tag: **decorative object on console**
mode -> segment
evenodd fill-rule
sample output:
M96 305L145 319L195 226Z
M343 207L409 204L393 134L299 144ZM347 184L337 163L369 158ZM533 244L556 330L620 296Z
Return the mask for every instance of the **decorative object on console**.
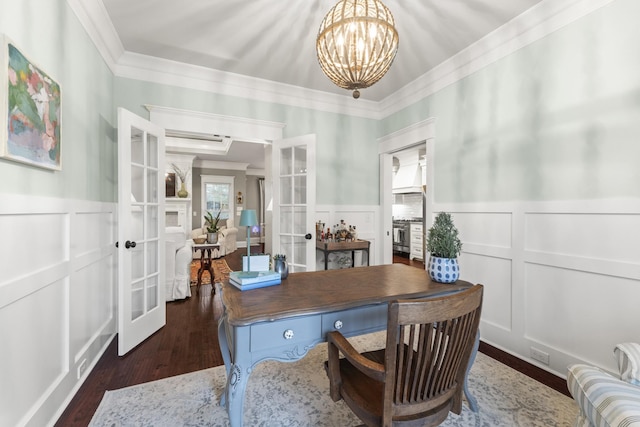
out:
M6 36L0 34L0 59L0 65L5 69L0 71L5 80L0 83L5 86L0 90L0 106L4 116L0 121L0 157L30 165L53 170L61 170L61 89L59 84L22 54Z
M289 269L288 268L288 264L286 260L286 255L282 254L275 254L273 258L274 262L274 271L280 273L282 279L286 279L288 276Z
M175 197L176 195L176 174L174 173L166 173L165 176L165 197Z
M247 272L251 272L250 263L250 237L251 227L258 225L256 210L252 209L244 209L241 214L239 225L247 227L246 229L247 235Z
M327 13L320 26L316 42L316 50L319 63L324 74L338 86L348 90L353 90L353 97L357 99L361 95L358 89L370 87L383 77L391 66L397 52L399 39L393 16L388 8L380 0L341 0Z
M205 224L207 231L207 242L213 244L218 242L218 234L219 228L218 224L220 219L221 212L220 210L214 219L210 211L207 211L204 216Z
M183 198L188 197L188 192L185 187L187 178L190 172L190 168L184 171L173 162L171 165L176 174L179 178L181 182L181 186L179 191L177 193L178 197Z
M458 231L453 222L451 215L445 212L440 212L436 217L433 225L428 231L426 242L426 248L430 255L428 270L432 280L442 283L452 283L459 279L459 267L457 261L457 257L460 253L463 245L458 237Z

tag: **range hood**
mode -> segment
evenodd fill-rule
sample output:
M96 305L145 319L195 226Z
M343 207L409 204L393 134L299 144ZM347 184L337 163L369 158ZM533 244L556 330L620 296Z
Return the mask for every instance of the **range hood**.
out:
M392 194L415 193L422 193L422 169L419 161L418 152L413 153L398 153L393 155L399 163L399 164L393 177L392 186Z

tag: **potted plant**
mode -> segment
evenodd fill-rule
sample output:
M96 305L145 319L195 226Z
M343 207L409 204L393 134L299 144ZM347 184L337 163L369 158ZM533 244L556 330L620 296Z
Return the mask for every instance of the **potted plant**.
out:
M218 239L218 235L219 227L218 225L220 218L221 211L220 210L214 219L213 215L208 210L204 216L205 226L207 229L207 242L213 244L217 243Z
M181 186L177 193L178 197L183 198L189 197L188 196L188 191L187 191L185 186L186 184L186 180L189 174L190 168L185 171L181 170L175 163L172 163L171 165L176 174L179 178L181 182Z
M282 279L286 279L288 275L288 265L286 259L286 255L282 254L276 254L273 256L274 264L274 271L279 272L281 276Z
M428 265L428 270L432 280L443 283L452 283L459 279L459 267L457 261L457 257L460 253L463 245L458 237L458 231L453 222L451 215L445 212L440 212L436 217L433 225L428 231L426 241L426 250L431 253Z

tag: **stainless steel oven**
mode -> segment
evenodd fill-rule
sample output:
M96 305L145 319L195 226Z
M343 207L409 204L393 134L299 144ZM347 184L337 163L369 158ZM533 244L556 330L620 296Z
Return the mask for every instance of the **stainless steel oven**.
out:
M410 221L406 220L393 220L393 252L410 253Z

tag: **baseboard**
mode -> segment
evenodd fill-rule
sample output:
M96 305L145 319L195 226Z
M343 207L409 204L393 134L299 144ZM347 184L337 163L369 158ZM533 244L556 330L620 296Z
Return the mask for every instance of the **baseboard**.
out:
M549 387L569 397L571 397L567 387L566 380L538 367L501 350L491 345L481 341L479 348L480 352L512 368Z

